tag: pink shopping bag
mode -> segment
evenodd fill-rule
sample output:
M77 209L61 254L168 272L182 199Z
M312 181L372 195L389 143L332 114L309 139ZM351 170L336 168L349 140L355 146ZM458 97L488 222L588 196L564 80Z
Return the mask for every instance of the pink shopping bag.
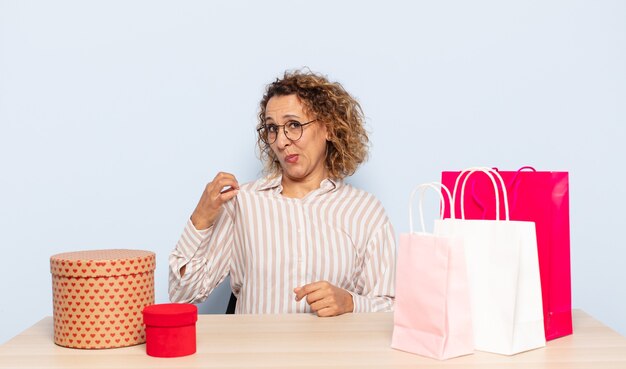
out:
M542 292L545 338L549 340L572 334L571 297L570 242L569 221L569 181L567 172L551 171L536 171L530 167L524 167L517 171L498 171L505 183L509 194L510 220L531 221L536 223L537 242ZM495 219L494 191L489 179L484 176L474 176L468 181L467 188L468 193L463 203L466 219ZM448 186L453 186L460 172L447 171L442 173L442 183ZM456 202L456 213L460 212L460 202ZM449 209L443 214L446 218L450 217Z
M396 293L394 315L394 327L391 347L397 349L441 360L473 353L473 338L470 302L463 245L460 239L436 236L424 232L424 221L421 215L422 233L413 232L412 223L412 212L411 207L409 211L410 233L400 234L396 281ZM420 191L420 216L422 213L422 202L423 190L429 187L439 191L437 184L429 183L417 187L411 195L411 204L416 191ZM446 207L442 196L442 208Z

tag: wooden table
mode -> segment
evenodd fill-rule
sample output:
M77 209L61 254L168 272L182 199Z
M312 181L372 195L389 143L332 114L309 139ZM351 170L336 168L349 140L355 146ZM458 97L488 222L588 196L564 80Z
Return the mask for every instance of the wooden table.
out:
M471 355L444 361L438 361L392 349L389 347L393 326L391 313L349 314L333 318L321 318L306 314L282 315L200 315L197 327L198 352L194 355L178 358L155 358L145 355L145 345L117 349L97 350L82 350L59 347L53 343L53 325L51 317L47 317L0 347L0 368L131 368L135 369L176 368L377 368L534 368L626 368L626 339L583 312L574 310L574 335L548 342L547 347L512 356L505 356L480 352Z

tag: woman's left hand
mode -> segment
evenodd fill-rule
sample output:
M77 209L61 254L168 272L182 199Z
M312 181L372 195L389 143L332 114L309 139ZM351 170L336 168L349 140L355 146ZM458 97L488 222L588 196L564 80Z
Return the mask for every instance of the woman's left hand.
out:
M318 281L294 289L295 296L295 300L299 301L306 296L306 302L310 305L312 310L320 317L326 317L340 315L348 312L352 312L354 308L352 296L349 292L341 288L335 286L326 281Z

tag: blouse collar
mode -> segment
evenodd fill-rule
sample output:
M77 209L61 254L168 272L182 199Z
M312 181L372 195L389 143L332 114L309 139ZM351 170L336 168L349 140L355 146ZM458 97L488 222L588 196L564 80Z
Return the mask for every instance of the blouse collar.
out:
M257 189L257 191L265 191L274 190L274 194L280 194L282 191L282 174L275 177L269 176L265 177ZM311 192L317 191L322 194L333 192L342 186L343 182L342 180L334 180L330 178L326 178L320 182L320 188Z

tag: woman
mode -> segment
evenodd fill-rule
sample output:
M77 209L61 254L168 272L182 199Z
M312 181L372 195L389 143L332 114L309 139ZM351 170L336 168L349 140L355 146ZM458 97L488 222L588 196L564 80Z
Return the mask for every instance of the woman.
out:
M314 73L296 71L285 75L268 86L260 105L258 132L258 143L267 176L251 183L240 185L233 174L219 172L206 187L178 243L170 256L170 300L178 302L201 302L230 273L232 292L237 296L236 313L287 313L314 312L321 316L334 316L349 312L389 311L393 307L395 272L395 245L393 228L380 202L371 195L343 182L366 159L368 139L360 106L340 85Z

